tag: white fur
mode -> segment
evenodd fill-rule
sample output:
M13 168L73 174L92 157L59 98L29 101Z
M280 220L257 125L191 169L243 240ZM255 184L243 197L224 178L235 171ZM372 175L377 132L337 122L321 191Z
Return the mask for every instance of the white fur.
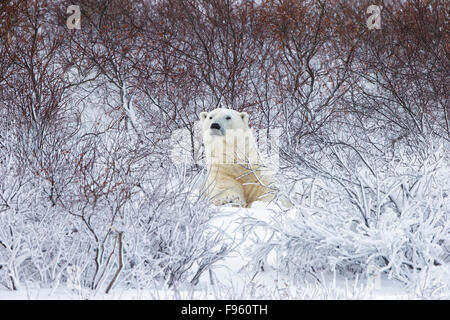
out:
M208 170L208 175L206 193L211 202L216 205L231 204L249 208L254 201L270 201L275 198L278 190L275 185L274 175L270 169L265 166L261 157L258 152L256 143L252 132L248 124L248 114L244 112L240 113L230 109L218 108L210 112L202 112L200 116ZM210 128L213 123L220 125L220 130Z

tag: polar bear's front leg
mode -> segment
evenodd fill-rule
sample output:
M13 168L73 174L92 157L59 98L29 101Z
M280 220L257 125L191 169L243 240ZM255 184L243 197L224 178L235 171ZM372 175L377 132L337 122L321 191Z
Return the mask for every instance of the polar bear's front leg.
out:
M211 199L213 204L217 206L221 206L223 205L230 204L233 206L244 207L246 206L245 201L240 195L234 192L231 192L225 191L219 194L218 194Z
M215 181L212 187L210 194L210 199L213 204L219 206L230 204L234 206L246 207L246 203L242 187L239 183L231 178L223 179L219 181Z

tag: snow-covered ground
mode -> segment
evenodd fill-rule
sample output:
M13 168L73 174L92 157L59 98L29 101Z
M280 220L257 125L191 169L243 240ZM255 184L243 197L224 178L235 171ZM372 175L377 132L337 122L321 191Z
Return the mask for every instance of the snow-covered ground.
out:
M0 290L0 300L83 300L87 299L94 300L170 300L191 299L196 300L215 299L272 299L276 300L281 299L354 299L418 299L396 283L386 280L381 281L381 288L374 290L366 290L364 286L353 281L339 281L322 284L311 284L293 288L286 283L281 283L271 275L255 278L254 285L249 286L245 291L240 292L234 288L225 289L220 287L207 285L201 285L197 288L181 289L148 289L144 290L128 289L113 289L109 294L99 293L95 295L88 291L75 292L61 287L56 290L45 288L30 288L20 291L14 291ZM259 293L259 295L251 296L252 291ZM449 295L441 297L449 300Z
M272 219L273 215L281 214L275 205L267 206L262 203L256 203L255 207L250 209L241 209L226 207L220 210L221 214L213 219L212 227L225 231L228 244L234 248L224 259L214 264L210 271L204 273L195 287L189 284L183 287L176 287L168 288L162 283L155 282L154 288L142 290L117 287L108 294L101 292L93 292L87 289L76 290L68 288L62 285L57 288L37 288L29 282L22 291L11 291L0 289L0 300L19 299L45 300L50 299L59 300L86 299L105 300L112 299L116 300L167 299L428 299L450 299L450 279L447 267L440 267L439 274L445 276L441 280L442 286L432 288L424 287L407 288L397 281L388 279L384 276L369 280L356 278L352 279L347 279L328 273L321 273L318 280L307 279L294 283L293 278L276 271L277 260L275 255L270 254L262 269L251 265L251 251L256 241L262 241L269 240L272 235L264 228L256 227L250 231L244 227L244 221L249 217L268 222ZM288 215L292 213L288 212L283 214Z

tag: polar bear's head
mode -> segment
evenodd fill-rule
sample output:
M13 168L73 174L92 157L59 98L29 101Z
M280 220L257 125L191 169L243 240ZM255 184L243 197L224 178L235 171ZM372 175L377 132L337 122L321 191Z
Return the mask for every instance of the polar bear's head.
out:
M203 140L206 158L208 165L239 164L258 163L259 155L251 128L249 128L248 123L249 118L247 112L238 112L232 109L218 108L208 112L204 112L200 113L200 117L202 126Z
M202 126L203 136L225 136L228 129L229 130L248 130L248 114L245 112L238 112L234 110L230 109L222 108L218 108L208 112L201 112L200 115Z

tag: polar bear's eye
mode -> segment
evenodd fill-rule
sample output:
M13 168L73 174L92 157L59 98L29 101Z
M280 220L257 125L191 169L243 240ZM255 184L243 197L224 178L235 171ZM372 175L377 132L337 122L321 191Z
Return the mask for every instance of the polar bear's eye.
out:
M212 119L214 117L210 116L209 119Z
M228 116L227 115L226 120L230 120L231 118L232 117Z

